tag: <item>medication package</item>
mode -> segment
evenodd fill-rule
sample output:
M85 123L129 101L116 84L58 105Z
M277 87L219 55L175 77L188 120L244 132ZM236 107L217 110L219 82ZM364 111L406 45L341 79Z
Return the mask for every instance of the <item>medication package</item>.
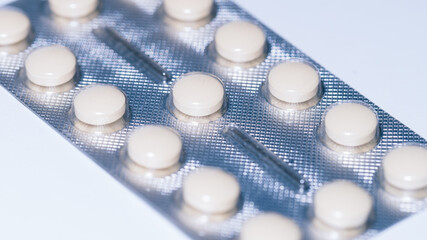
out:
M143 200L148 202L191 237L197 239L368 239L401 220L427 207L427 142L244 11L231 0L20 0L0 9L0 84L60 134Z

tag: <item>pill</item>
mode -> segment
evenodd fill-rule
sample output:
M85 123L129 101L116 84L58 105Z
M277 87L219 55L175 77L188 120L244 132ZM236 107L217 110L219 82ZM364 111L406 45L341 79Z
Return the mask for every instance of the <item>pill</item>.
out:
M77 119L84 123L91 125L106 125L117 121L124 116L126 109L126 98L123 92L113 86L105 85L95 85L87 87L77 94L74 100L74 112Z
M252 61L260 57L264 54L266 42L266 36L264 32L261 28L254 24L249 22L241 21L234 22L228 23L224 25L218 29L215 35L215 48L218 54L224 58L230 61L239 63Z
M373 205L373 201L370 195L362 188L349 181L342 180L338 180L322 186L315 194L314 201L314 210L316 218L331 227L338 229L348 229L361 227L365 225L371 212Z
M196 117L201 117L210 115L220 110L224 102L225 95L225 91L223 86L219 79L211 75L203 73L188 73L177 80L172 89L173 103L177 110L185 114Z
M405 146L403 147L397 148L388 153L384 158L383 163L383 167L384 177L387 182L392 185L398 188L405 190L415 190L422 189L427 187L427 149L421 147L415 146Z
M357 103L344 103L335 106L326 113L325 120L325 130L326 134L332 141L345 146L354 147L366 144L375 139L378 126L378 121L375 113L367 106Z
M24 14L16 10L8 9L0 9L0 45L9 45L17 43L24 40L30 34L31 24L29 18Z
M67 18L79 18L87 16L95 11L98 5L98 0L49 0L50 10L51 8L52 12L59 16Z
M150 125L151 126L145 126L138 129L132 133L128 141L127 152L130 159L134 162L143 167L150 169L164 169L172 166L179 162L182 150L182 141L180 136L173 130L167 127Z
M25 62L25 67L27 78L36 85L47 87L53 87L61 85L72 80L76 73L76 68L77 64L75 55L66 47L57 45L42 47L32 52L27 58Z
M284 239L291 240L298 240L302 239L302 235L301 231L298 226L291 220L279 214L275 213L265 213L257 216L247 221L243 226L240 235L240 240L258 240L262 239L275 240L280 240Z
M278 65L273 68L268 75L268 89L271 95L282 101L290 103L299 103L307 101L311 99L317 95L319 88L320 81L318 73L314 68L307 64L302 62L286 62Z
M199 171L190 175L184 180L182 189L183 193L183 200L187 205L200 212L210 214L216 214L225 213L231 211L236 207L240 192L240 187L235 177L224 171L218 168L206 167Z
M167 15L178 20L183 21L195 21L200 20L207 17L212 13L214 2L214 0L164 0L163 2L165 11Z

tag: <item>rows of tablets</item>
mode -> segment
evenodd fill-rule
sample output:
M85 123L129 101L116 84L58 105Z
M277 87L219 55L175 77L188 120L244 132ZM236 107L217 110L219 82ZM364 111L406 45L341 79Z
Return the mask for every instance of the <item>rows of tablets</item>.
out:
M372 213L373 199L365 190L349 181L339 180L325 184L314 195L314 216L313 224L322 234L338 233L343 238L356 236L365 230L367 222ZM331 105L325 113L318 132L319 138L326 147L338 152L361 153L371 150L380 141L381 133L377 113L369 105L356 101L346 101ZM223 82L217 77L208 73L192 72L180 76L171 87L167 105L171 114L181 121L196 123L208 123L222 117L227 111L227 95ZM270 70L260 91L266 101L277 108L303 111L314 106L321 100L323 92L321 78L316 68L303 60L294 59L277 64ZM74 97L71 117L75 127L81 131L108 134L124 128L129 120L127 96L119 89L114 86L97 84L83 88ZM138 128L130 135L127 141L123 162L131 168L135 167L167 175L179 169L180 161L183 156L183 144L179 133L168 127L156 125L149 125ZM182 188L182 196L185 204L204 214L220 214L234 212L240 195L240 185L234 176L218 168L205 167L185 178ZM78 80L77 75L78 70L77 59L71 50L63 46L52 45L34 50L26 58L23 71L25 76L23 83L30 89L40 92L65 92L73 89ZM384 189L393 194L417 199L427 197L427 150L413 143L399 146L384 156L382 165L383 183ZM267 45L265 34L261 28L250 22L239 21L226 24L217 30L214 40L214 49L218 56L229 62L238 63L258 62L265 58ZM246 222L243 227L240 235L240 239L279 239L286 235L288 239L302 239L303 235L298 226L286 217L275 213L264 213ZM31 23L26 15L16 10L6 9L0 11L0 47L16 44L27 39L31 31ZM211 16L214 0L193 1L187 0L165 0L162 6L169 16L180 21L196 21ZM96 10L99 3L95 0L85 1L71 1L49 0L51 10L59 16L73 18L86 16Z

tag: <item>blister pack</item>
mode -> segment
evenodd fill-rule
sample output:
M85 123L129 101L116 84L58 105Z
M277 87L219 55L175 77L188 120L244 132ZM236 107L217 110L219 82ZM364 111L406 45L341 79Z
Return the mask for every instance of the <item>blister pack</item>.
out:
M367 239L397 222L427 207L427 146L426 141L255 19L230 0L52 0L46 1L20 0L0 9L0 84L30 109L115 178L170 219L191 237L198 239L303 239Z

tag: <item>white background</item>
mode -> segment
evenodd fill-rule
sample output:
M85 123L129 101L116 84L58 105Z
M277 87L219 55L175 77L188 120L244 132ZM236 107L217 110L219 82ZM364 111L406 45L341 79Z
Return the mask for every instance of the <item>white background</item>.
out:
M187 239L182 233L118 183L18 102L0 86L0 125L2 129L0 136L0 239L41 239L46 240L73 239ZM405 124L423 136L427 138L427 113L425 92L427 88L427 1L359 0L262 0L235 0L242 6L278 33ZM427 211L386 231L379 239L427 239Z

